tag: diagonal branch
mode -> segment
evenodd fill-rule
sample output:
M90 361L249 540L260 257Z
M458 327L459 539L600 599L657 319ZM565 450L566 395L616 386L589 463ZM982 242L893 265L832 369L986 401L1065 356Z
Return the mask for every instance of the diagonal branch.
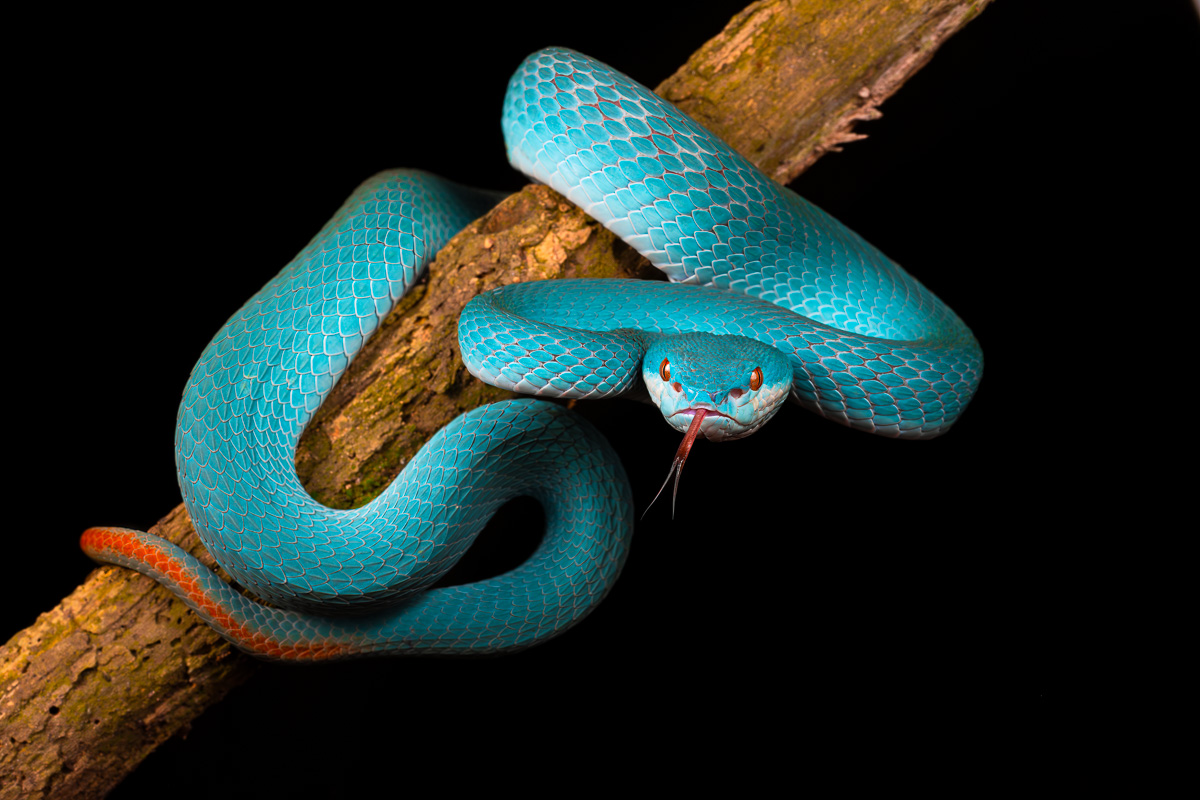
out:
M102 796L152 751L255 672L255 663L230 648L175 598L152 581L125 569L97 568L82 586L0 649L0 721L11 746L0 749L0 798ZM428 280L403 300L364 349L302 438L296 459L299 473L313 497L336 508L360 505L380 492L431 434L464 410L508 396L471 378L461 363L455 344L459 310L474 294L512 281L566 277L651 277L647 262L546 187L527 187L459 234L439 255ZM982 10L989 0L858 0L854 2L759 0L736 17L657 90L782 182L790 181L825 152L862 136L852 130L856 121L878 117L877 106L930 58L940 44ZM180 505L151 529L209 560Z

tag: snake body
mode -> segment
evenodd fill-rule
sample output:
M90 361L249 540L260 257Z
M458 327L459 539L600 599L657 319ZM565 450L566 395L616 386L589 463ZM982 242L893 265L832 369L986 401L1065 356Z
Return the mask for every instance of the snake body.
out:
M327 658L373 653L476 653L519 649L559 634L594 608L613 584L627 555L634 508L617 455L591 427L561 406L530 399L495 404L465 414L437 433L379 498L354 511L329 510L308 497L294 473L294 449L305 425L364 342L445 242L499 198L416 171L392 171L367 180L288 266L234 314L202 354L185 391L176 432L177 471L186 506L205 546L236 581L274 608L241 595L177 546L145 533L107 527L85 531L82 546L95 559L136 568L165 584L234 644L257 655L278 658ZM773 182L701 126L636 82L581 54L552 47L529 56L510 81L502 121L510 162L571 200L642 252L673 281L557 281L506 286L471 300L460 317L459 344L469 370L490 383L534 395L597 398L647 389L670 423L684 429L691 418L709 438L734 438L759 429L787 397L828 418L875 434L924 439L944 432L965 408L982 374L982 353L966 325L919 282L835 219ZM428 588L455 563L500 504L522 493L536 496L547 510L547 535L531 559L511 573L468 586Z

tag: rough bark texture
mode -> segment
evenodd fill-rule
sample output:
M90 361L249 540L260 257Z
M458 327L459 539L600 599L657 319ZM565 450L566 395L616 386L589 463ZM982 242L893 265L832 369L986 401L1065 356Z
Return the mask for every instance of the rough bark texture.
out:
M254 672L255 663L233 650L158 584L122 568L99 568L74 593L0 648L0 798L102 796L154 749ZM654 277L647 262L546 187L527 187L461 233L440 253L428 283L417 287L389 316L306 430L296 457L300 475L315 498L333 507L360 506L380 492L433 432L464 410L509 395L472 379L459 361L455 322L464 303L477 293L508 282L565 277ZM763 1L750 5L658 90L781 181L790 181L824 152L862 136L851 131L855 121L878 117L876 106L931 57L938 45L978 13L989 0L862 0L853 3ZM151 529L212 563L180 505Z
M852 130L856 122L879 118L878 106L929 60L942 42L981 12L990 0L863 0L839 3L826 0L763 1L751 4L655 91L702 123L780 183L789 183L827 151L839 151L841 144L865 137Z

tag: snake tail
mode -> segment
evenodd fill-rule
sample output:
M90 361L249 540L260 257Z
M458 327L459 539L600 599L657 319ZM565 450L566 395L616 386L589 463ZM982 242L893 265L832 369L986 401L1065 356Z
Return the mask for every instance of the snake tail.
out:
M266 632L261 623L266 617L275 617L278 625L288 613L266 607L238 593L198 559L176 545L156 535L135 530L112 527L96 527L85 530L80 539L80 546L88 556L99 562L131 568L155 580L175 594L221 635L243 651L263 658L285 660L319 660L348 655L346 646L331 638L318 639L308 636L300 640L285 641L282 637Z
M183 552L144 534L100 528L84 534L83 547L94 559L139 569L170 587L235 645L259 656L292 659L345 657L377 652L446 654L512 651L546 640L581 619L606 593L623 565L633 523L628 479L605 440L571 412L545 401L516 400L472 410L437 433L378 498L357 509L330 509L311 498L295 474L295 449L301 432L364 343L451 237L497 202L498 194L463 187L421 171L394 169L366 180L304 249L231 317L200 356L185 388L176 426L176 467L185 505L198 535L221 568L261 603L244 598ZM535 555L517 570L468 586L431 588L454 566L501 504L521 494L542 501L548 529Z
M163 584L238 648L255 656L281 660L318 660L358 656L381 652L446 655L516 651L559 635L595 608L616 580L627 555L634 507L623 467L605 439L584 420L564 407L536 400L520 399L478 408L459 417L437 433L408 464L392 486L402 486L418 511L426 541L413 535L405 552L392 562L404 576L403 587L382 586L378 594L394 598L378 610L355 613L319 613L273 608L241 594L185 550L155 535L121 528L91 528L82 535L81 546L93 560L132 568ZM522 566L495 578L464 585L430 588L462 555L498 508L512 497L533 495L546 511L546 535L534 554Z

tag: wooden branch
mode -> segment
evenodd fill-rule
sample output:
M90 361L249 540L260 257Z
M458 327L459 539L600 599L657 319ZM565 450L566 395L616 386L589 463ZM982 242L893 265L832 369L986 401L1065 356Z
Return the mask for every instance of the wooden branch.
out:
M780 183L788 184L823 154L866 135L853 131L856 122L879 118L878 106L929 60L940 44L980 13L990 0L904 0L895 3L878 0L838 3L825 0L795 0L791 2L756 2L733 19L720 35L706 43L656 91L711 130Z
M0 716L6 745L0 749L0 798L103 796L149 753L256 671L256 663L233 650L157 583L125 569L106 567L95 570L81 587L0 649ZM643 259L549 188L528 186L458 235L439 255L428 282L413 290L390 315L327 400L299 443L296 465L307 489L321 502L340 508L358 506L380 493L429 436L462 411L509 395L468 375L457 353L456 324L461 307L476 293L510 282L565 277L656 277ZM876 106L928 60L938 45L978 13L989 0L863 0L852 2L762 0L750 6L657 89L781 181L791 180L823 153L862 136L852 131L855 121L878 117ZM211 563L181 504L151 529Z

